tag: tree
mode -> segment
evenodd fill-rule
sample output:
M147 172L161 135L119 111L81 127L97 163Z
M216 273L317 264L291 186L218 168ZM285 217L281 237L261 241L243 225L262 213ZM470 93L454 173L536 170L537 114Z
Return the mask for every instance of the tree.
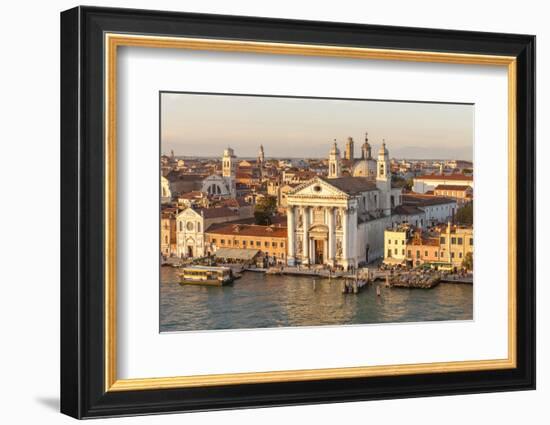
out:
M456 222L459 224L468 225L472 225L473 223L473 201L472 201L457 210L455 217Z
M392 175L392 183L397 187L398 187L406 189L411 190L413 185L413 180L412 178L406 179L403 177L396 175Z
M469 271L473 270L473 256L471 252L467 252L465 256L462 263L462 267Z
M266 196L259 201L256 205L254 211L255 223L261 225L270 225L272 222L272 217L275 213L277 205L277 201L275 197L271 196Z

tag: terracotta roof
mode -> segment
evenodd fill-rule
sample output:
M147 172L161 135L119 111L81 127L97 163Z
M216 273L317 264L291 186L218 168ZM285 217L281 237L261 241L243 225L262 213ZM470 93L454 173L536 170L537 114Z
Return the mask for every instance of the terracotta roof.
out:
M435 190L457 190L462 191L466 190L471 189L470 186L466 185L448 185L442 184L444 185L439 185L435 187Z
M407 244L407 245L420 246L440 246L440 239L438 238L433 238L425 237L424 235L420 238L412 237L408 243Z
M402 195L402 203L405 205L410 205L422 207L425 206L445 204L452 203L457 203L454 199L438 196L408 193Z
M367 177L348 177L330 178L321 177L321 179L346 193L350 195L355 195L360 193L369 191L376 190L376 184Z
M294 178L297 178L303 180L308 180L313 178L317 175L315 172L311 171L298 171L294 173Z
M174 171L171 171L165 176L168 180L172 182L177 181L193 181L202 180L207 176L200 174L186 174L176 171L172 170Z
M226 217L233 216L238 216L238 212L226 207L222 207L218 208L208 208L196 209L197 213L201 214L205 219L214 218Z
M469 181L473 181L473 176L469 175L459 174L446 175L436 174L432 174L428 175L425 175L414 177L415 180L456 180Z
M264 237L287 238L287 228L279 226L269 226L242 224L226 223L222 226L217 226L208 230L207 234L248 236L257 237Z
M192 192L183 193L179 195L179 198L189 199L196 198L200 198L204 197L204 196L203 192L199 191L190 191Z

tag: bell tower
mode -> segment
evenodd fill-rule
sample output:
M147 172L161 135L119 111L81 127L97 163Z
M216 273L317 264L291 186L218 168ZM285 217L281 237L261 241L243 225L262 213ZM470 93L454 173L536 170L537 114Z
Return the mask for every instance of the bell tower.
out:
M352 137L348 137L346 144L345 153L345 159L353 161L354 159L354 142Z
M236 157L232 148L227 147L224 152L222 159L222 173L223 177L228 177L235 178L236 174Z
M378 153L377 164L376 185L379 192L379 196L380 200L379 204L379 208L382 209L384 215L388 215L391 214L392 203L391 200L391 175L388 149L387 151L385 142L384 140Z
M328 164L329 168L328 173L328 178L337 178L341 176L340 165L340 152L337 146L336 140L334 140L333 146L329 153L329 157Z
M230 196L235 199L236 195L236 177L237 159L232 148L228 147L224 150L224 152L222 159L222 175L230 192Z

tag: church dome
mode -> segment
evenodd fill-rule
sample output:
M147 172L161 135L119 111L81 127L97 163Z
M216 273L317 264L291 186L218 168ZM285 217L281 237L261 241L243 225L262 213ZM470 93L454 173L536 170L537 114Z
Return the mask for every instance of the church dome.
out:
M376 173L376 161L372 159L360 159L355 162L352 169L352 175L355 177L375 177Z

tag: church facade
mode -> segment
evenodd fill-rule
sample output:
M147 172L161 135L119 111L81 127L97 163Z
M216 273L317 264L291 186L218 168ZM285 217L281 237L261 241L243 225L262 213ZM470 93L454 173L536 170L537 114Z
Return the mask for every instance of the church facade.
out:
M213 174L203 180L201 191L209 195L219 196L232 198L236 198L236 181L237 159L233 149L228 146L224 151L222 159L222 175Z
M384 143L380 149L376 162L375 175L357 176L341 176L340 152L335 142L329 153L328 177L316 177L298 186L287 195L287 228L288 246L287 261L289 265L304 264L327 264L332 266L355 267L383 256L384 242L384 230L392 224L392 210L401 204L401 189L392 187L389 154ZM362 160L368 159L364 154Z

